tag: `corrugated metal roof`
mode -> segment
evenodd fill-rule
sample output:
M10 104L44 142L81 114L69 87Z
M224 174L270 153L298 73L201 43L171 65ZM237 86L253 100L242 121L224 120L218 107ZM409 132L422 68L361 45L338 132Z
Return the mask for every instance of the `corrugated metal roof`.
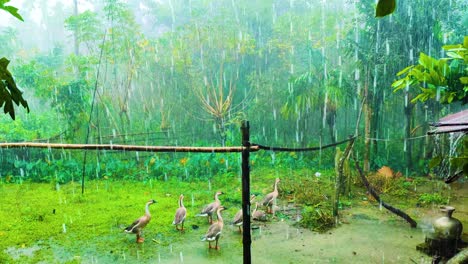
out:
M430 125L434 127L435 128L427 133L429 134L436 134L456 132L462 132L467 133L468 131L468 109L467 109L460 112L448 115L442 118L437 122Z

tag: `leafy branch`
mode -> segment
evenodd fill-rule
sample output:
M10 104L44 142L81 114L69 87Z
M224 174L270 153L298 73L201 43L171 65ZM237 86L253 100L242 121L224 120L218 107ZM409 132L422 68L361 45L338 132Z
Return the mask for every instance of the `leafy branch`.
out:
M415 88L419 91L412 101L414 103L418 101L424 102L430 99L434 99L443 103L450 103L458 101L464 103L468 102L468 48L468 36L465 36L463 44L451 45L447 45L443 47L447 52L448 58L435 59L421 52L417 65L410 65L396 74L402 77L391 84L395 92L404 89L408 91L411 87Z
M14 121L15 117L15 112L13 102L17 105L21 105L29 111L29 107L26 101L22 96L22 92L18 88L11 74L8 70L7 67L10 61L4 57L0 59L0 108L3 107L5 115L7 112ZM17 8L12 6L6 6L5 4L9 2L9 0L0 0L0 9L2 9L9 13L18 19L24 21L19 13Z
M4 114L9 113L12 119L15 120L15 113L14 109L13 102L17 105L21 104L29 113L29 108L27 102L23 99L21 91L17 87L11 74L7 68L9 61L5 58L1 58L0 61L0 107L4 107Z
M18 19L24 22L24 20L20 14L18 12L18 8L11 6L4 5L11 1L9 0L0 0L0 9L2 9L9 13Z

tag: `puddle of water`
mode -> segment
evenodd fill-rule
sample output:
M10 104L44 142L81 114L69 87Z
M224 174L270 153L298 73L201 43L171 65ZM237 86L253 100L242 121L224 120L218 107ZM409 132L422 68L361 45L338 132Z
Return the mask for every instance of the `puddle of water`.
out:
M24 256L27 257L32 257L36 251L40 250L42 248L41 247L37 245L34 245L30 247L22 247L18 248L14 247L9 247L4 251L9 255L10 255L13 260L18 260L22 257Z

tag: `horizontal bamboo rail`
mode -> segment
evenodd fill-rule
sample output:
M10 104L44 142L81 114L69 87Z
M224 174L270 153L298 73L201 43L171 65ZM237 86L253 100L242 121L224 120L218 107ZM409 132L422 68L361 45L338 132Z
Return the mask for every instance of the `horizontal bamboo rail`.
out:
M246 148L242 146L236 147L197 147L175 146L153 146L131 145L109 144L75 144L53 143L46 143L24 142L16 142L14 143L0 143L0 148L39 148L62 149L76 149L107 150L137 151L152 152L197 152L212 153L241 152ZM260 150L260 147L252 146L248 149L252 152Z

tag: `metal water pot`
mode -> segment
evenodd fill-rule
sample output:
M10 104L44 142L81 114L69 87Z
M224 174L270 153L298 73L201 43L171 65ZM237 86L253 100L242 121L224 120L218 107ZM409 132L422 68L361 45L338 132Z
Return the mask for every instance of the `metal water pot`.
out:
M435 234L434 234L436 239L454 240L456 241L460 239L461 237L463 227L461 222L457 219L452 217L453 211L454 213L455 208L450 206L440 206L440 211L445 215L433 221L433 225Z

